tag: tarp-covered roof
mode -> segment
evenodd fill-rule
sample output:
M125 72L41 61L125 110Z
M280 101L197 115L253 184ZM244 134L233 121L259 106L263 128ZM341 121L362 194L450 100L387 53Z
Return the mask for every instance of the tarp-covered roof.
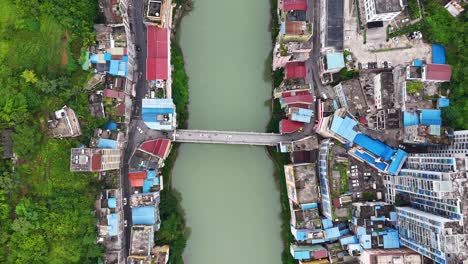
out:
M450 104L450 100L447 98L439 98L438 100L438 104L439 108L448 107Z
M156 221L155 220L155 207L151 206L145 206L141 207L138 207L132 208L132 224L135 225L154 225Z
M119 225L118 226L119 221L119 217L118 214L109 214L108 216L107 214L108 230L108 235L111 236L116 236L118 235L118 231Z
M116 198L112 197L113 198L108 198L108 208L116 208L117 204Z
M435 64L445 64L446 62L446 52L444 47L438 44L433 43L432 46L432 63Z

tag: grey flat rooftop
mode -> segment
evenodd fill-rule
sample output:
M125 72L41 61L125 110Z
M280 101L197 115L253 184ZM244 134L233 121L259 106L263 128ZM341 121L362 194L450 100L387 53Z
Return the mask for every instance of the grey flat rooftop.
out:
M373 0L375 1L376 13L380 14L383 13L389 13L401 11L400 0Z
M319 202L318 189L318 185L317 181L315 165L313 164L307 164L303 165L295 165L294 168L295 183L297 195L298 202L301 204L308 203Z
M153 230L152 226L132 226L131 236L130 247L129 256L148 256L152 247L153 241Z

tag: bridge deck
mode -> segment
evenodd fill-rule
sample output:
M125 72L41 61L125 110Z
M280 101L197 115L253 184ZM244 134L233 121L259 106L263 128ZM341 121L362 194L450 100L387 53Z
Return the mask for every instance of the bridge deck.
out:
M172 135L175 142L196 143L226 144L255 145L274 146L281 142L289 141L293 140L288 135L284 135L271 133L243 132L225 131L196 130L176 130Z

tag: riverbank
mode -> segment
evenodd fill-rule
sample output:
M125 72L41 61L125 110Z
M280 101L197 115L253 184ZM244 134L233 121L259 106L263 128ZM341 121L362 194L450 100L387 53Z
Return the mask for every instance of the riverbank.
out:
M161 226L155 241L156 245L170 245L170 263L183 263L183 255L189 235L189 231L186 227L185 214L181 206L181 195L176 189L172 188L172 172L177 158L180 144L175 143L173 146L169 156L165 159L165 165L162 172L164 188L161 192L159 211L160 209ZM172 42L171 47L171 62L174 67L172 75L172 95L174 103L176 106L178 127L183 129L187 128L189 95L188 78L185 69L183 54L176 37L175 33L183 17L191 10L192 0L179 0L176 7L174 9L176 13L173 21L174 29L171 33Z
M283 247L283 250L281 254L282 264L295 264L298 262L294 260L289 251L289 245L295 240L290 231L290 217L289 200L287 194L286 182L284 172L284 165L290 164L290 158L288 154L278 152L276 147L266 147L267 152L274 165L274 178L280 192L281 214L280 212L281 226L281 235ZM281 84L281 82L284 76L284 69L280 69L275 71L271 71L272 87L271 112L271 116L265 132L272 133L279 133L279 122L285 116L278 99L273 99L273 89ZM271 28L272 44L272 48L274 47L276 39L279 33L279 26L277 12L277 0L270 0L270 4L271 20L270 24Z

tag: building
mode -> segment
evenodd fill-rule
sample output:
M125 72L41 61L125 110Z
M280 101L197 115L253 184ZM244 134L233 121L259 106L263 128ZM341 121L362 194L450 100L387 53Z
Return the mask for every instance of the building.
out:
M119 169L121 164L120 165L121 157L121 151L117 149L110 149L88 148L72 148L71 151L70 170L73 172L96 172Z
M431 153L442 155L448 155L456 157L463 157L467 156L468 152L468 130L463 130L461 131L455 131L453 135L453 141L451 144L430 146L429 149Z
M327 249L320 245L313 245L309 246L301 245L296 245L292 244L290 247L290 252L294 259L299 260L317 260L325 258L327 258L328 254L328 253Z
M176 127L176 115L175 106L173 102L172 98L164 99L156 99L144 98L142 105L142 117L143 121L150 129L159 130L174 130Z
M384 21L388 21L392 20L397 16L398 16L403 9L403 3L399 0L360 0L360 4L361 4L365 11L365 18L367 23L371 22Z
M81 132L80 125L75 113L71 108L65 106L61 109L56 111L50 114L47 124L49 131L49 135L55 138L76 137L80 136Z
M154 240L154 227L150 225L133 225L131 228L130 244L128 257L126 262L129 264L138 264L142 263L147 264L151 263L151 249L153 248Z
M397 176L385 176L385 184L387 188L386 200L390 202L396 203L402 200L409 203L413 207L424 211L430 213L452 219L463 221L464 215L463 206L468 200L468 194L467 161L465 157L440 156L439 154L427 153L425 154L410 154L403 168Z
M381 172L388 173L395 175L399 172L407 156L406 152L400 149L395 149L379 140L374 139L361 132L357 121L343 108L336 110L335 114L321 119L317 128L317 133L325 137L328 137L336 139L348 147L348 154L360 161L368 163L371 166Z
M342 52L332 52L334 53L329 53L323 56L322 59L322 65L321 63L323 73L334 73L338 72L343 68L345 67L344 56Z
M459 0L452 0L449 2L444 6L449 13L453 16L456 17L461 14L464 10L463 6L461 5L461 1ZM466 1L465 2L466 4Z
M288 197L291 201L298 205L308 204L315 203L319 202L319 195L318 184L315 170L316 170L315 164L311 163L305 163L303 164L285 165L284 167Z
M169 76L170 63L169 34L168 28L162 28L155 26L147 26L147 56L146 63L147 69L146 74L146 78L148 81L159 80L168 80ZM153 2L159 2L158 0Z
M352 204L352 219L351 228L356 236L356 241L349 244L359 244L356 248L361 252L366 249L375 249L379 248L386 249L391 249L400 248L400 242L398 236L398 232L395 228L397 217L394 206L383 202L360 202Z
M446 64L428 64L424 65L418 66L413 65L407 67L407 80L419 80L425 82L449 82L451 79L451 69L450 65Z
M320 187L321 199L322 213L327 219L332 219L331 195L329 183L328 178L328 156L332 143L330 139L323 139L321 143L319 151L319 177Z
M419 264L423 264L423 260L421 255L409 249L405 248L399 249L376 249L364 250L359 257L359 263L362 264Z
M342 82L333 87L340 107L346 108L352 115L356 116L364 116L369 108L367 104L366 98L364 94L360 83L358 79L354 79Z
M290 200L290 204L291 220L290 222L291 226L291 232L297 241L300 242L312 244L316 244L325 242L325 234L322 228L322 222L320 216L318 205L319 204L315 203L300 205L295 204Z
M286 64L286 70L285 79L292 79L305 78L307 74L307 70L304 62L290 62Z
M146 12L145 23L148 25L153 25L162 28L170 28L172 21L172 0L148 0L146 3Z
M3 155L3 159L13 159L15 156L13 150L13 144L12 135L13 131L10 129L6 129L2 130L2 141Z
M401 244L433 260L437 263L446 264L455 264L462 263L468 259L468 236L460 225L458 220L454 220L409 207L397 207L398 221L397 223L400 236L400 240Z
M170 249L168 245L164 245L162 246L157 246L153 247L152 251L153 261L154 264L167 264L169 260L169 257Z

